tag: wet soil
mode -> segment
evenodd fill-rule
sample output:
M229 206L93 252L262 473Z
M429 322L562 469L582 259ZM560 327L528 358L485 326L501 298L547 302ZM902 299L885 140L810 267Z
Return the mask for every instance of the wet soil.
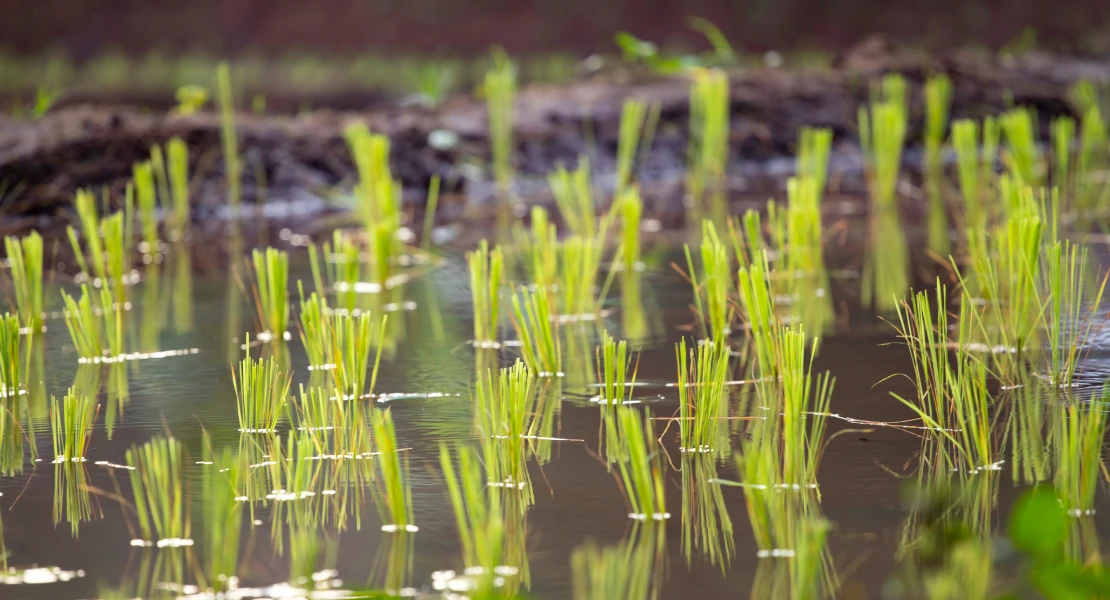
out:
M768 69L738 71L731 76L730 186L734 192L762 195L780 190L785 170L792 152L799 126L829 126L834 132L834 172L839 157L858 157L855 127L858 106L866 101L870 83L888 71L904 73L911 85L911 121L906 166L912 170L922 119L921 84L932 73L947 73L953 83L952 118L980 118L1019 104L1037 111L1044 136L1051 118L1076 113L1067 91L1079 79L1110 81L1110 60L1034 54L999 59L967 54L927 55L894 49L881 38L873 38L840 57L833 69L796 72ZM379 97L365 110L319 110L291 117L239 114L236 119L244 163L244 192L247 203L263 197L291 199L308 194L319 198L352 182L354 172L342 135L345 126L357 120L391 137L393 169L417 213L430 178L442 176L449 195L440 218L454 219L495 196L488 178L489 143L484 102L470 97L455 97L437 108L381 104ZM109 190L118 200L134 163L147 157L151 146L179 135L189 144L197 218L224 202L219 115L210 112L184 116L137 106L96 104L62 108L35 122L0 121L0 209L11 224L45 225L69 214L74 190L84 187ZM602 74L563 86L528 86L518 94L515 165L520 178L542 191L542 176L560 163L571 165L583 154L589 155L601 180L612 169L617 143L621 103L628 98L648 99L661 105L661 121L652 150L641 167L640 178L653 197L655 213L681 220L681 180L687 146L688 81L681 77L642 76L626 72ZM458 141L449 147L433 147L428 136L439 129L455 133ZM851 176L840 181L851 192Z

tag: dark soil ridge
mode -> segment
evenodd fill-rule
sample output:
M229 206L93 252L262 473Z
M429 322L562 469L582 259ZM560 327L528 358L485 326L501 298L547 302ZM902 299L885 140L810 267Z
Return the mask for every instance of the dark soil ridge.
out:
M929 56L889 53L882 42L871 41L843 57L835 69L809 72L753 70L731 76L731 161L736 169L791 156L799 126L832 127L836 154L858 154L855 129L858 108L867 98L869 83L888 71L904 73L910 84L911 112L909 144L920 141L922 108L921 85L930 73L945 73L953 80L952 118L981 118L1014 105L1026 105L1038 113L1044 135L1052 117L1075 114L1067 89L1081 79L1110 82L1110 60L1037 54L992 59L967 55ZM294 196L306 190L317 194L331 186L350 184L355 174L341 133L347 124L358 120L391 137L393 170L405 186L406 198L418 205L433 174L445 178L448 191L461 192L470 204L489 199L491 187L481 169L489 155L485 106L481 100L458 96L436 109L400 105L358 112L318 111L294 117L270 117L241 113L236 120L244 164L244 197L249 203L264 180L270 198ZM62 109L34 123L0 121L0 215L51 220L70 211L72 194L81 187L106 187L119 196L135 162L149 157L149 147L178 135L189 143L196 206L221 205L223 171L219 115L208 113L182 116L123 106L85 106ZM681 181L687 144L688 80L678 77L640 79L619 75L595 77L564 86L531 86L519 91L516 112L516 167L521 179L537 181L558 164L572 165L587 152L600 173L610 169L616 152L621 104L627 97L657 101L661 107L660 127L641 173L646 189L653 180ZM449 149L432 148L429 134L439 129L457 133L459 142ZM742 185L747 190L781 187L781 170ZM662 208L679 206L677 197L666 197Z

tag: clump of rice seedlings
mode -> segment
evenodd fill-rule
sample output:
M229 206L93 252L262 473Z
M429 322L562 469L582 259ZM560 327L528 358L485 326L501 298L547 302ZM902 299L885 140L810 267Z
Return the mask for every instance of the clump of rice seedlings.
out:
M176 231L178 239L181 233L188 225L190 221L189 186L189 178L188 169L189 165L188 146L181 138L175 137L166 142L166 150L171 207L171 227Z
M10 313L4 313L0 318L0 398L13 398L25 393L23 386L23 376L26 370L26 365L22 362L24 358L24 345L20 333L20 325L18 317Z
M727 509L721 487L716 481L716 461L712 457L687 454L682 460L682 545L687 564L691 564L695 550L700 550L709 563L720 566L722 573L731 562L735 546L732 522Z
M1104 206L1110 192L1110 187L1104 185L1097 174L1107 166L1110 154L1107 150L1110 133L1099 108L1093 107L1084 112L1080 123L1081 139L1075 167L1073 196L1072 201L1080 215L1089 215L1100 207Z
M621 223L620 227L619 266L623 273L631 273L640 268L641 264L641 235L643 208L643 202L637 187L631 186L623 188L615 200L615 207Z
M1055 187L1063 192L1066 197L1072 197L1075 193L1075 181L1072 175L1073 164L1072 155L1076 137L1076 122L1072 117L1062 116L1054 119L1050 126L1050 132L1053 151L1052 174L1052 181Z
M833 135L831 128L820 128L802 127L799 131L796 162L796 171L800 179L813 179L817 193L817 204L819 205L827 183L828 165Z
M142 540L160 547L190 545L191 520L188 505L188 495L183 471L185 458L183 445L175 439L159 436L140 446L134 446L126 452L127 465L133 468L129 473L135 499L135 508Z
M594 399L603 404L627 404L631 403L638 365L633 368L626 340L617 341L606 331L602 332L602 343L596 350L598 370L598 378L601 382L601 393ZM631 378L628 377L631 366Z
M950 251L947 214L942 193L943 177L943 168L941 152L946 135L952 92L951 82L946 75L937 75L929 78L924 86L925 106L925 119L923 135L925 144L924 171L925 183L929 201L928 218L928 247L940 256L946 256Z
M310 361L310 371L330 372L335 388L347 399L358 399L373 391L384 345L379 342L372 369L370 363L370 352L375 339L382 340L385 336L387 317L383 316L379 326L375 332L370 312L360 312L357 316L334 312L329 309L324 299L314 292L306 301L302 290L301 313L301 336ZM368 393L367 388L368 372L370 379Z
M542 377L556 377L561 375L562 359L558 322L551 310L547 293L541 290L534 292L522 287L513 295L513 325L522 344L522 352L524 360L530 370Z
M487 108L494 178L500 191L508 202L511 198L514 174L512 162L515 146L513 137L514 105L517 83L517 68L503 51L493 53L493 67L485 74L482 86Z
M723 71L716 69L699 69L694 71L690 95L690 136L688 152L688 171L686 180L688 200L688 206L695 208L695 215L710 214L715 223L724 224L727 215L725 176L729 150L729 120L730 116L728 75Z
M1032 112L1025 108L1015 108L1001 115L1000 124L1007 143L1007 153L1004 158L1012 175L1025 184L1036 187L1042 185L1044 181L1042 158L1036 142L1037 137L1035 119Z
M574 322L584 320L595 320L608 289L608 280L599 292L597 283L602 264L604 245L601 239L573 235L564 240L559 248L560 266L558 293L560 304L559 318L566 322Z
M243 464L229 446L217 451L213 450L210 436L205 430L202 443L202 461L204 468L201 478L203 504L202 513L205 535L205 553L204 576L208 589L216 591L226 591L233 586L238 570L240 544L244 507L244 502L237 500L243 480Z
M133 165L133 181L142 237L148 252L152 254L157 251L159 241L157 217L156 213L158 196L155 184L153 168L150 160Z
M806 359L807 338L800 328L787 327L779 330L780 341L776 344L781 352L778 370L782 397L781 446L782 482L792 485L807 486L815 484L818 467L823 448L824 434L835 381L828 372L818 376L813 373L813 361L816 353L812 348L816 346L815 339Z
M93 427L99 407L95 400L71 387L67 392L60 405L56 397L51 396L50 411L51 429L55 463L74 462L84 462Z
M217 68L217 103L219 107L221 123L221 138L223 150L228 199L228 203L234 213L238 215L242 198L241 191L242 161L239 151L239 142L235 122L235 109L229 65L225 62L219 64Z
M618 463L621 484L631 509L629 518L640 521L664 520L670 517L670 513L666 512L666 504L661 453L654 438L650 412L646 410L642 421L638 412L633 409L625 407L618 407L616 417L624 450L629 458Z
M132 215L130 186L125 209L101 220L97 212L95 197L87 190L79 190L75 197L75 206L77 210L86 247L82 247L77 230L71 226L66 229L79 266L86 276L99 278L101 287L113 287L115 301L121 303L125 301L125 276L131 271L130 252L132 245L131 223Z
M755 257L754 261L738 270L738 296L742 315L749 329L749 337L755 353L758 379L774 378L778 352L774 344L777 339L775 332L782 326L776 314L774 298L773 273L770 268L766 251L762 250Z
M869 225L871 251L864 266L862 300L865 306L875 306L880 312L892 312L896 307L896 299L888 292L905 290L908 286L909 255L897 210L896 191L907 125L904 91L904 83L896 84L902 80L888 77L883 82L885 98L859 110L859 136L871 198Z
M236 394L240 432L255 433L273 433L285 407L291 382L291 373L282 373L276 359L272 357L255 360L248 356L240 362L237 377L233 375L233 382Z
M482 239L476 251L467 253L467 260L470 278L474 320L474 344L480 347L490 345L497 342L500 319L500 291L505 274L504 257L500 248L496 247L491 251L487 240Z
M731 323L734 315L729 302L729 293L732 285L731 268L727 248L717 235L716 229L711 221L703 221L703 227L700 251L700 271L695 268L689 245L684 246L690 280L694 289L695 309L702 325L704 338L723 344L725 339L731 331Z
M402 221L400 184L393 178L389 163L390 149L389 138L383 135L373 134L360 122L347 127L344 134L359 175L359 181L354 190L358 204L356 210L369 238L371 280L384 287L391 275L393 262L402 252L400 233Z
M1049 376L1053 384L1062 387L1070 386L1079 361L1081 349L1098 325L1092 321L1092 309L1084 311L1084 290L1088 287L1084 276L1088 273L1087 249L1067 241L1057 241L1044 250L1043 285L1048 296L1044 323L1049 346ZM1088 302L1091 307L1099 307L1108 278L1104 275Z
M956 340L958 351L950 357L948 339L947 291L938 280L932 300L928 291L916 294L899 308L899 335L909 348L918 398L915 403L892 393L894 397L913 410L922 420L925 426L954 445L963 462L952 467L970 473L995 469L993 437L991 432L990 395L987 385L987 369L985 363L965 350L975 325L970 314L970 301L961 303Z
M5 246L15 293L16 304L22 324L33 333L41 330L43 315L43 238L35 231L21 239L9 235L4 238Z
M718 420L727 410L727 382L729 370L729 347L721 343L699 344L696 349L688 349L684 338L676 347L680 401L679 419L680 425L681 451L691 453L713 452L722 449L721 435L724 430Z
M570 172L560 164L548 177L548 182L562 218L571 232L576 235L594 238L597 228L596 208L593 199L589 164L586 158L582 156L576 169Z
M440 444L440 462L455 518L464 564L477 575L473 592L475 598L489 597L494 591L498 577L496 568L501 566L505 528L499 494L490 493L483 475L481 463L472 449L464 447L458 449L458 468L457 475L448 446Z
M289 305L287 297L288 281L288 256L286 252L267 247L264 251L255 249L252 254L252 260L255 279L254 293L259 323L264 333L269 334L270 339L277 341L282 339L286 331L289 313Z
M536 288L546 291L552 290L557 280L559 265L559 246L556 227L550 222L547 210L540 206L534 206L531 211L531 233L519 228L515 231L515 241L518 247L522 248L526 253L528 260L526 265L532 282Z
M963 202L963 225L965 229L979 229L987 226L990 215L989 197L990 185L993 179L1000 137L999 122L990 116L983 120L980 140L980 127L977 121L966 119L954 121L952 125L951 142L956 156L959 185Z
M478 429L485 438L505 440L508 453L516 455L523 454L523 439L530 434L529 423L537 401L535 376L529 371L524 363L518 360L510 367L501 369L496 375L491 371L479 373L475 396L475 416Z
M335 291L337 307L352 312L355 308L357 294L355 288L361 277L361 259L359 247L340 231L334 230L331 243L325 241L322 246L322 267L320 253L314 244L309 246L309 254L314 283L319 294L324 295L325 284Z
M62 293L64 305L65 321L75 348L80 358L89 360L101 357L104 353L102 338L103 323L95 311L87 285L82 285L82 292L79 300L74 300L64 289Z
M598 547L592 540L575 548L571 556L572 580L572 599L577 600L607 600L615 598L632 598L645 599L658 597L658 590L652 591L653 571L653 549L647 539L630 539L610 547Z
M635 99L628 99L623 103L620 121L617 154L617 166L614 197L619 198L626 192L634 179L633 175L638 148L641 158L650 150L660 113L660 105L654 102L650 103Z
M372 489L375 493L375 501L381 517L383 531L414 532L418 529L414 523L407 452L402 459L390 411L373 410L371 415L374 443L378 454L375 459L380 475Z

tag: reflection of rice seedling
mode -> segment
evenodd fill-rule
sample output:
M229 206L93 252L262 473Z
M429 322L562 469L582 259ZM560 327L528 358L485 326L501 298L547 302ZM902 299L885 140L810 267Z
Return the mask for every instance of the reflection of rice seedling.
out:
M724 430L718 421L727 409L727 390L726 383L729 370L729 347L721 343L706 343L698 345L696 349L688 349L684 338L676 347L680 401L679 419L682 451L699 453L720 450L727 441L720 438Z
M476 251L467 254L474 319L474 339L476 345L481 346L498 340L498 327L500 319L500 289L504 274L504 259L501 249L496 247L490 252L487 241L483 239Z
M617 152L617 165L614 196L620 198L627 190L633 180L637 150L639 149L641 160L650 149L660 112L660 106L657 102L649 104L637 99L627 99L622 105Z
M694 208L696 219L705 216L707 207L714 223L723 224L727 216L725 174L729 151L729 83L727 73L716 69L700 69L694 72L690 96L690 136L688 152L688 169L686 181L689 206Z
M1104 387L1102 393L1092 402L1080 402L1073 399L1060 399L1062 404L1054 405L1053 434L1056 447L1055 452L1054 484L1069 515L1077 517L1093 514L1095 496L1100 478L1108 478L1102 454L1103 442L1107 428L1107 414L1104 408L1106 400L1110 398L1110 388Z
M628 350L628 343L624 340L617 342L607 331L603 331L602 343L596 350L598 365L598 378L601 382L601 393L597 399L602 404L626 404L631 402L633 388L635 384L637 368L632 367L631 379L628 378L631 361Z
M172 206L172 226L177 232L178 237L190 221L188 166L189 168L188 146L181 138L175 137L167 142L166 146L168 162L168 176Z
M701 275L695 268L689 246L685 247L686 257L690 280L694 289L695 309L701 322L706 339L714 339L715 343L722 344L729 333L733 315L729 303L729 293L732 283L727 247L721 241L713 224L704 220L700 252Z
M93 511L88 488L88 473L85 465L69 461L55 464L54 479L53 520L55 527L62 521L63 517L71 527L71 534L74 538L78 537L80 524L93 519Z
M645 411L643 421L636 410L625 407L617 407L616 419L619 425L621 443L628 458L618 463L621 484L631 509L628 517L639 521L662 520L669 518L670 514L666 512L666 506L661 454L655 440L649 411Z
M281 373L276 359L272 357L255 360L248 355L240 363L237 377L232 376L236 393L240 431L254 433L270 433L274 431L285 406L291 381L291 375Z
M4 239L5 246L15 293L15 299L22 324L33 332L38 332L42 325L43 303L43 239L36 231L22 238L7 235Z
M558 323L551 311L547 293L542 290L533 292L525 288L521 288L513 297L513 324L522 343L522 350L524 361L532 371L540 375L549 377L556 376L561 372L561 353L558 330Z
M375 447L378 454L375 459L379 469L380 478L373 487L375 494L375 502L381 515L382 529L388 531L415 531L416 527L413 523L412 494L409 488L410 481L407 453L403 459L398 445L390 410L381 411L373 410L371 416Z
M575 235L591 238L595 236L597 228L596 211L592 194L589 164L584 156L580 158L578 167L573 171L568 171L561 165L548 175L548 181L560 214L570 231Z
M695 550L700 550L711 564L719 564L723 572L731 561L735 545L732 524L720 485L716 483L716 461L712 457L686 454L682 463L682 510L683 550L689 566Z
M1056 386L1069 387L1077 367L1082 346L1090 337L1097 324L1093 322L1093 308L1085 314L1082 307L1084 290L1087 286L1083 276L1087 273L1087 250L1067 241L1057 241L1044 250L1043 284L1048 297L1044 318L1049 347L1049 376ZM1090 306L1097 308L1100 304L1107 280L1104 276L1089 301Z
M956 154L959 184L963 201L963 225L965 229L979 229L987 226L989 215L989 207L985 204L988 200L987 194L994 174L994 169L1000 135L1000 130L997 120L988 116L982 123L982 141L979 136L980 128L978 122L966 119L954 121L952 125L951 142Z
M244 503L237 499L242 481L242 465L231 448L225 447L218 452L212 449L210 436L205 430L202 443L202 461L205 465L202 477L202 515L205 532L205 557L204 574L209 590L226 591L232 585L238 569L241 530Z
M590 541L575 548L571 556L573 600L608 600L618 598L630 598L645 599L657 597L658 591L652 594L653 568L653 548L648 537L643 535L603 549Z
M597 289L598 275L601 269L604 246L601 238L591 238L575 235L569 237L562 242L560 250L560 276L558 288L560 301L560 317L567 320L590 319L598 314L608 288L608 280L600 292ZM604 224L603 228L607 231L608 225Z
M1025 184L1036 187L1043 183L1043 167L1036 141L1037 137L1033 114L1030 110L1023 108L1015 108L1003 114L999 119L1001 128L1006 138L1008 152L1004 157L1011 174Z
M458 450L458 471L457 475L447 446L440 445L440 461L455 518L464 564L478 573L473 597L484 598L492 594L497 576L495 569L501 564L505 529L498 494L487 493L487 486L483 476L481 464L473 450L462 446Z
M24 354L22 339L20 333L19 318L9 312L0 317L0 398L18 397L23 392Z
M288 254L270 247L264 251L254 250L252 256L255 279L254 292L259 324L275 341L282 339L288 323L289 307L287 297L288 275Z
M184 459L184 447L176 439L158 436L141 446L133 447L127 451L127 465L134 468L129 472L135 498L135 508L141 534L145 541L157 541L160 546L188 543L191 528L188 507L188 496L183 475Z
M507 201L512 191L513 177L512 155L515 149L513 137L514 103L516 91L516 68L503 51L493 53L493 67L485 74L482 91L486 101L490 134L493 169L494 176L500 191Z
M229 65L225 62L218 65L216 74L217 100L219 107L221 122L221 139L223 147L226 180L229 205L237 215L241 202L241 187L242 165L239 150L238 136L235 124L235 109Z
M77 392L74 388L70 388L60 404L55 397L51 396L50 415L54 454L56 463L71 462L84 462L98 408L95 399Z
M949 243L948 224L944 198L942 194L943 170L941 151L946 134L952 91L951 81L944 75L937 75L929 78L924 86L925 106L925 121L923 134L925 145L924 172L926 189L929 201L928 218L928 247L942 257L949 253Z

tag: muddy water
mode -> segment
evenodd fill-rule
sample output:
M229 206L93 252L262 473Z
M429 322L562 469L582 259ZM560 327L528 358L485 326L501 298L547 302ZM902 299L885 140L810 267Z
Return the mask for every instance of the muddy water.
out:
M165 314L164 325L147 334L161 350L197 348L194 354L128 364L129 397L108 439L103 409L88 454L89 486L100 491L92 496L94 519L80 525L76 540L65 522L53 525L54 468L45 406L35 409L39 463L27 462L24 473L0 478L4 538L12 567L55 566L84 575L67 582L0 587L0 598L88 598L136 579L145 552L129 546L133 537L116 496L132 497L126 472L96 463L125 464L125 450L167 430L186 444L193 460L199 460L202 426L212 434L217 447L239 443L230 364L240 356L231 340L250 326L250 312L234 279L219 271L195 276L188 296L144 304L143 283L133 291L132 323L137 332L146 314ZM390 315L403 333L384 360L377 392L444 393L446 397L391 400L400 447L410 448L413 502L416 524L414 558L406 584L430 591L433 571L462 567L452 511L439 472L438 443L474 439L469 393L475 366L466 267L460 256L450 256L441 267L403 286L403 297L417 308ZM906 431L829 420L829 441L819 470L820 513L833 524L828 542L843 598L876 598L898 566L899 541L910 515L904 500L921 442ZM567 377L554 435L578 441L555 441L549 462L528 461L536 499L525 515L532 598L568 598L571 594L570 551L591 538L602 544L617 543L632 530L627 508L615 478L598 458L599 407L585 400L594 393L580 378ZM855 278L833 281L840 324L822 343L815 367L837 376L831 411L843 416L879 421L899 421L912 416L889 392L912 393L904 379L879 382L893 373L910 371L909 359L900 347L885 345L894 339L889 325L853 306ZM759 558L741 487L722 487L725 508L733 524L734 551L722 567L695 550L688 564L682 545L682 474L667 468L667 506L675 516L665 523L665 559L660 566L663 598L731 598L764 594L752 583L778 559ZM677 393L665 385L675 379L674 344L692 324L689 285L667 265L672 255L663 253L642 279L649 333L637 344L641 354L637 395L659 417L677 412ZM341 532L335 569L345 585L379 587L372 567L387 538L368 500L362 511L362 527ZM239 573L243 585L272 585L288 578L289 562L271 547L268 509L262 508ZM52 320L43 339L46 392L61 396L77 375L77 359L62 321ZM1001 532L1009 506L1019 491L1005 469L999 473L997 497L992 501L994 528ZM201 464L188 469L194 495L194 538L203 536L199 517ZM296 384L308 380L307 359L296 340L290 346ZM619 335L624 307L616 292L607 301L613 312L604 326ZM664 439L670 465L681 464L673 427ZM717 463L719 478L737 480L734 464ZM1100 515L1110 508L1104 493L1095 506ZM310 278L302 263L293 276ZM735 386L734 398L749 392Z

